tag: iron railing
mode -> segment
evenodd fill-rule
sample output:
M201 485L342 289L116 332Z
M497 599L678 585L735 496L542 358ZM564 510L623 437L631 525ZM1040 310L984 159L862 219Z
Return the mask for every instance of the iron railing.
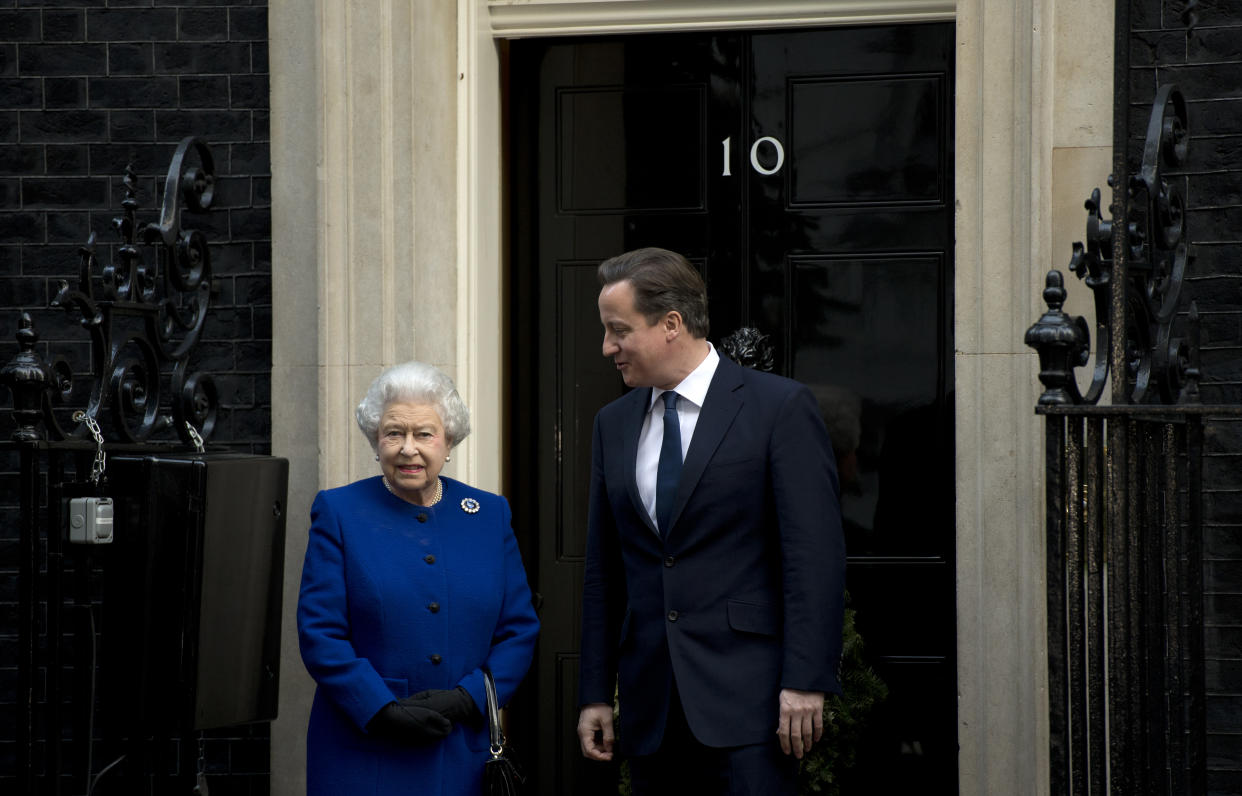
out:
M1051 791L1058 794L1201 794L1206 792L1206 726L1203 631L1202 468L1204 419L1214 416L1242 414L1238 407L1176 406L1064 406L1040 408L1046 423L1047 594Z
M169 165L159 220L138 225L137 174L127 168L122 215L112 221L119 238L115 262L100 267L93 232L82 250L77 282L62 281L50 303L78 320L90 342L90 362L76 364L58 356L48 363L40 354L39 335L30 314L23 312L16 337L20 351L0 369L0 382L12 394L13 439L0 442L0 450L15 451L20 466L17 565L17 686L14 759L21 794L59 794L67 781L75 788L96 776L94 713L96 666L91 654L97 632L92 601L101 557L89 546L64 544L64 507L68 498L100 494L102 472L95 465L107 438L109 454L202 449L203 439L211 436L217 412L217 393L209 375L192 371L190 354L201 336L211 297L212 279L208 244L202 232L183 227L183 211L200 212L211 207L214 179L211 151L202 140L191 137L180 142ZM129 770L143 774L167 767L167 739L130 739L144 759L130 762ZM195 749L183 742L180 768L193 768ZM117 748L104 744L101 755ZM69 726L69 745L61 728ZM67 746L73 761L65 764ZM71 666L73 683L65 683Z
M1192 257L1179 185L1166 179L1165 170L1185 163L1189 134L1185 99L1175 85L1160 86L1151 110L1139 170L1131 176L1129 157L1129 7L1117 2L1112 203L1106 212L1098 188L1089 199L1085 243L1075 243L1069 268L1093 290L1095 315L1094 357L1089 323L1062 310L1067 293L1059 270L1048 273L1044 297L1049 309L1026 333L1026 343L1038 350L1043 391L1036 406L1046 425L1046 554L1051 792L1058 794L1201 794L1206 792L1206 721L1204 660L1202 515L1204 423L1213 417L1242 416L1240 406L1204 406L1199 402L1198 309L1182 307L1180 294ZM1090 386L1080 391L1074 370L1091 366ZM1108 390L1112 405L1096 405Z

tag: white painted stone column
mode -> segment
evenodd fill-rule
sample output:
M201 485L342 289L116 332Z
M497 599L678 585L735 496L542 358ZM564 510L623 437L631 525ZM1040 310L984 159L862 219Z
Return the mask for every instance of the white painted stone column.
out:
M1085 215L1081 205L1093 186L1104 184L1111 155L1111 2L1042 0L1026 4L995 0L963 0L958 3L957 178L956 384L958 527L959 768L962 794L1047 794L1048 778L1043 423L1032 411L1039 392L1037 355L1022 344L1024 331L1045 308L1041 296L1045 273L1054 266L1066 273L1072 242L1083 237ZM1067 311L1091 317L1089 291L1072 288Z
M1050 108L1044 69L1051 45L1051 0L1020 4L1000 0L962 0L957 9L956 171L957 223L955 288L959 739L961 794L1034 794L1047 792L1047 719L1042 514L1042 452L1035 415L1037 358L1022 343L1024 331L1038 315L1037 273L1045 270Z
M1095 187L1101 189L1105 216L1112 195L1106 180L1112 168L1112 64L1113 4L1105 0L1082 2L1057 0L1055 14L1055 47L1052 76L1054 102L1052 130L1051 195L1051 256L1043 271L1056 267L1065 275L1068 294L1065 312L1086 317L1093 334L1095 318L1092 292L1067 270L1073 242L1085 239L1086 212L1083 205ZM1085 391L1090 383L1090 368L1082 368L1079 374L1080 388Z
M304 794L304 736L313 686L302 666L297 647L294 615L311 498L317 489L346 483L378 472L371 449L355 427L353 410L371 380L386 366L415 358L435 364L456 378L469 404L479 368L461 341L462 290L470 288L459 262L457 3L453 0L273 0L269 11L272 87L274 349L273 353L273 453L291 458L283 627L280 717L272 728L272 793ZM456 451L448 475L470 467L470 446ZM499 438L497 424L475 417L475 434Z

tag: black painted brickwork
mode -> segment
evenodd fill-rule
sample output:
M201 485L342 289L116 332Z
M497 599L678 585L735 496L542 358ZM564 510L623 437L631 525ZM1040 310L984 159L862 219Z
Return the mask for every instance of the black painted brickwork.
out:
M1177 83L1187 99L1191 135L1189 164L1175 173L1187 202L1187 229L1197 257L1191 267L1183 303L1195 300L1202 314L1203 400L1208 403L1242 403L1242 5L1234 0L1201 0L1196 4L1197 24L1188 35L1182 14L1188 4L1182 0L1136 0L1132 3L1130 156L1137 163L1151 102L1159 85ZM1207 428L1205 474L1205 588L1209 789L1212 794L1242 794L1242 422L1217 422Z
M89 349L82 329L46 306L58 280L72 278L77 268L76 250L94 230L103 244L116 240L110 222L120 211L120 177L131 162L139 175L140 222L154 220L164 175L178 139L191 133L204 137L212 147L218 181L211 218L186 222L209 233L217 286L203 341L190 365L213 374L220 392L221 412L213 440L247 452L266 453L270 448L271 292L270 167L266 1L254 0L0 0L0 364L17 352L14 336L21 310L30 310L42 335L40 351L82 359ZM16 678L17 461L0 456L0 793L17 793L14 749ZM268 794L268 729L263 725L209 734L204 747L212 794ZM62 771L62 793L85 793L81 770ZM174 779L152 775L151 793L173 792ZM175 771L179 756L174 748L160 769L160 775ZM101 265L114 260L111 245L99 247ZM36 677L36 699L42 699L43 673ZM7 438L12 421L0 422L0 434ZM109 763L96 751L95 771ZM0 387L0 406L9 407L9 396ZM109 793L109 775L95 793ZM67 749L66 765L78 759Z

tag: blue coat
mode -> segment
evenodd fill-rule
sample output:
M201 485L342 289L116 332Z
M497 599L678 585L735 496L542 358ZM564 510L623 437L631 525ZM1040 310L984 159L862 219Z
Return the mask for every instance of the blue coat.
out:
M384 794L452 796L479 793L488 744L486 722L455 726L449 736L435 745L418 747L392 743L367 735L365 725L388 702L423 690L465 687L481 711L485 704L482 667L491 669L502 705L509 699L529 668L539 627L505 499L444 477L443 499L432 508L415 507L389 493L378 476L317 494L313 505L297 613L302 660L317 684L307 736L307 795ZM468 513L461 505L467 498L478 502L478 512Z
M619 685L621 747L626 754L650 754L660 745L674 677L690 729L701 742L713 748L757 744L773 738L777 725L780 688L840 693L837 669L841 655L845 558L835 458L815 400L807 388L789 379L743 368L723 357L711 382L684 463L667 536L659 535L639 498L635 469L639 433L651 400L651 389L636 389L601 409L595 421L584 588L580 688L580 703L612 702L614 681Z

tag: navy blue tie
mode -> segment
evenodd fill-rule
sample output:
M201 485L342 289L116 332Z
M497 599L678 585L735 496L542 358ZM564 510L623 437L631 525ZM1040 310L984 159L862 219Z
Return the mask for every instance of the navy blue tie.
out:
M676 407L678 393L668 390L662 396L665 402L663 438L658 465L656 483L656 515L658 527L662 535L667 533L682 468L682 453L679 418Z

